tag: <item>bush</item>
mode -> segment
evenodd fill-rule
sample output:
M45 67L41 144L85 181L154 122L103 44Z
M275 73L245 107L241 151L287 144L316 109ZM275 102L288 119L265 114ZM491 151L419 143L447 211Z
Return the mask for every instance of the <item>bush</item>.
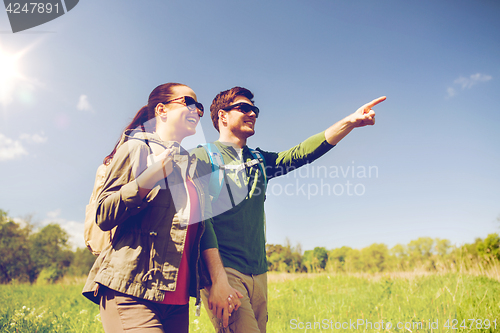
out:
M65 274L62 270L52 266L53 267L44 268L42 269L37 278L36 283L38 285L43 285L55 283L58 280Z

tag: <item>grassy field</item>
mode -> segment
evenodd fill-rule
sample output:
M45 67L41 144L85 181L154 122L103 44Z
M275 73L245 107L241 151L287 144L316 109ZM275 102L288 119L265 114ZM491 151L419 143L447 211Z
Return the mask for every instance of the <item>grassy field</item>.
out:
M460 274L435 274L396 273L383 275L269 274L269 315L268 332L369 332L500 332L500 281L486 277ZM82 282L66 283L53 285L26 285L22 284L0 285L0 332L103 332L97 306L81 296ZM201 317L195 317L192 306L190 332L214 332L203 309Z

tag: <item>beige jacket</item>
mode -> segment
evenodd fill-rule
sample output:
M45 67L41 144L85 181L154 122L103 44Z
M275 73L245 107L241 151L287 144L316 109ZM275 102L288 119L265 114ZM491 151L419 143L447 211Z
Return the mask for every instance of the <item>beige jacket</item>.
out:
M90 272L82 294L98 304L99 300L98 289L100 285L132 296L155 301L162 301L166 291L175 291L179 266L184 247L188 223L190 219L190 204L185 181L188 174L193 180L197 188L202 215L190 261L190 295L196 297L199 304L199 290L210 283L208 276L200 258L200 239L205 229L203 218L211 206L195 176L196 157L189 155L177 142L162 142L157 134L139 132L125 135L108 168L105 183L98 199L96 222L102 230L110 230L117 225L116 233L111 244L101 252ZM147 166L147 159L151 149L146 145L145 138L149 140L149 146L157 144L173 150L173 172L163 181L158 183L143 200L139 196L136 178Z

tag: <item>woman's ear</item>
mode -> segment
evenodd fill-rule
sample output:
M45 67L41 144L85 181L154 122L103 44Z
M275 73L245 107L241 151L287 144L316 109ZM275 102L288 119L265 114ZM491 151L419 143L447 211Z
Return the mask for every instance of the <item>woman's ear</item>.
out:
M158 116L163 119L166 119L167 114L167 110L166 106L162 103L158 103L156 107L155 108L155 116Z

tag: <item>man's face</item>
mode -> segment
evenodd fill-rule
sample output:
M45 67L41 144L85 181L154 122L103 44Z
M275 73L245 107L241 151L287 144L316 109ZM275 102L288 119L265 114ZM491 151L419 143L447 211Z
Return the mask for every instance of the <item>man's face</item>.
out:
M244 113L236 109L233 109L229 111L222 111L226 114L223 120L226 124L226 127L232 134L241 139L251 137L255 132L254 128L256 120L256 114L252 111ZM246 103L252 105L251 101L247 98L242 96L239 96L230 104L233 105L240 103Z

